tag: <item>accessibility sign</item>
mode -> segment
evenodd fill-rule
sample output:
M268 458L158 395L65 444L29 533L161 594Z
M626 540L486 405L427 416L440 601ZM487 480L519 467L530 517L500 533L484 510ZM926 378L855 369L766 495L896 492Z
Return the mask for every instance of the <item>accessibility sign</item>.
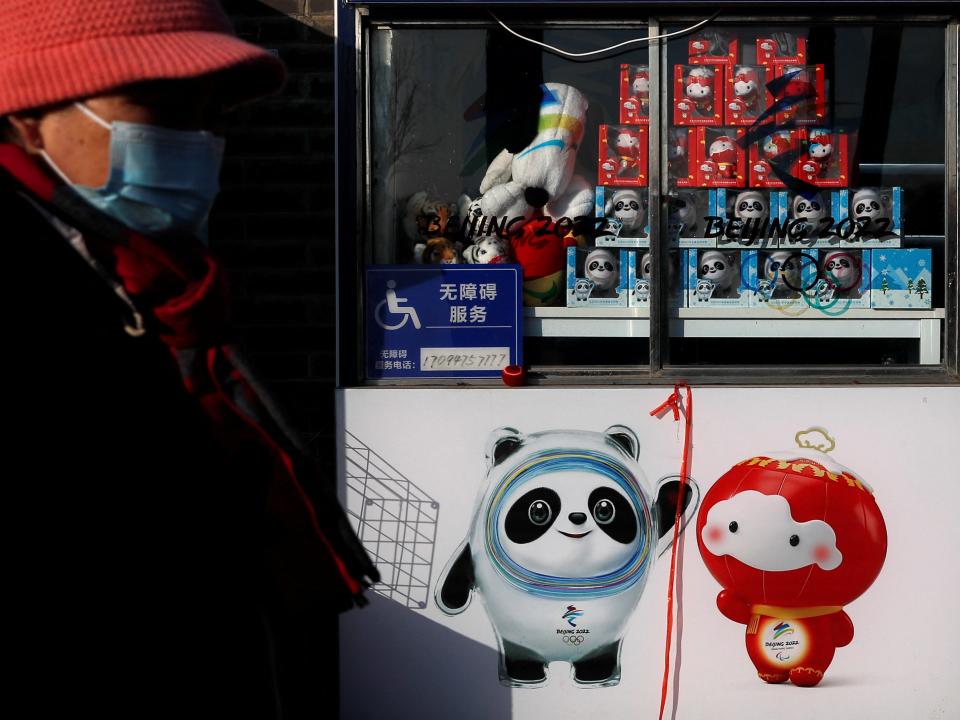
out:
M504 366L522 363L522 273L519 265L379 265L366 267L366 361L368 378L466 378L499 377Z

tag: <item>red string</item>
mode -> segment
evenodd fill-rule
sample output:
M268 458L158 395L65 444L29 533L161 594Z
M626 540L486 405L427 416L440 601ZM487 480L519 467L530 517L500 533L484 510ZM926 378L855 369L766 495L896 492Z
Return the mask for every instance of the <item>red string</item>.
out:
M653 416L661 416L668 407L672 410L675 421L679 421L681 409L680 404L681 399L680 392L681 388L686 389L684 441L680 469L681 477L675 514L668 585L667 606L667 621L664 664L659 717L662 720L665 708L670 670L670 654L672 641L674 592L677 552L684 496L687 482L688 460L692 427L693 408L691 388L685 384L679 384L674 386L674 391L665 402L649 413Z

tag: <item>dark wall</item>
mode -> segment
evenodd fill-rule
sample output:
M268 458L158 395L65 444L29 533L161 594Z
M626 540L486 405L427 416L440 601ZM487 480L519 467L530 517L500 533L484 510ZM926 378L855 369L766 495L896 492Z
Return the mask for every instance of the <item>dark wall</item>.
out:
M333 389L334 385L334 120L333 77L334 49L332 0L223 0L223 5L241 38L277 52L288 68L289 81L280 95L256 102L229 114L222 129L227 140L220 196L211 216L211 248L227 265L234 299L235 321L240 340L266 383L288 413L294 427L329 468L331 480L335 466Z
M286 411L293 426L327 470L325 481L334 483L336 456L334 442L334 157L334 48L332 0L221 0L241 38L277 52L288 68L289 79L282 94L253 103L228 115L222 128L226 143L221 194L211 215L211 247L228 268L234 302L234 319L239 343L245 348L262 379ZM279 625L275 629L276 676L284 720L337 717L339 692L337 623L318 618L317 627Z

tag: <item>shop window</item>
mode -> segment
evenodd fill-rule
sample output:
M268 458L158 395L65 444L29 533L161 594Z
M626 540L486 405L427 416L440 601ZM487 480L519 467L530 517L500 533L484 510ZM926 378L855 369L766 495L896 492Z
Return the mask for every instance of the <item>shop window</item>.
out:
M745 366L803 375L817 368L944 368L951 340L944 328L956 305L956 289L946 287L947 261L956 251L956 226L947 226L950 161L948 150L946 22L711 23L685 34L686 23L657 20L657 32L680 35L587 57L569 58L535 43L579 52L614 46L648 34L644 22L509 20L519 39L487 17L431 24L370 21L366 26L366 78L360 264L518 261L524 266L525 356L534 377L610 373L639 378ZM532 170L522 162L545 130L567 152Z

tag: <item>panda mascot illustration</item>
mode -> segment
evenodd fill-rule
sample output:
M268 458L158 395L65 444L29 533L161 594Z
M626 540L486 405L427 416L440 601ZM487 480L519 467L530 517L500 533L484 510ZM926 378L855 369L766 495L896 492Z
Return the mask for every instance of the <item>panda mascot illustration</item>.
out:
M498 640L500 682L513 687L533 687L545 684L550 661L570 662L574 681L582 687L615 686L620 680L620 648L626 628L656 558L670 546L680 484L678 477L662 478L651 497L644 474L638 463L639 442L632 429L617 424L602 432L554 430L525 435L511 428L496 429L488 439L486 453L488 473L477 502L468 535L442 570L434 601L445 614L454 615L465 611L475 590L481 597ZM695 512L700 492L689 478L683 497L685 522Z

